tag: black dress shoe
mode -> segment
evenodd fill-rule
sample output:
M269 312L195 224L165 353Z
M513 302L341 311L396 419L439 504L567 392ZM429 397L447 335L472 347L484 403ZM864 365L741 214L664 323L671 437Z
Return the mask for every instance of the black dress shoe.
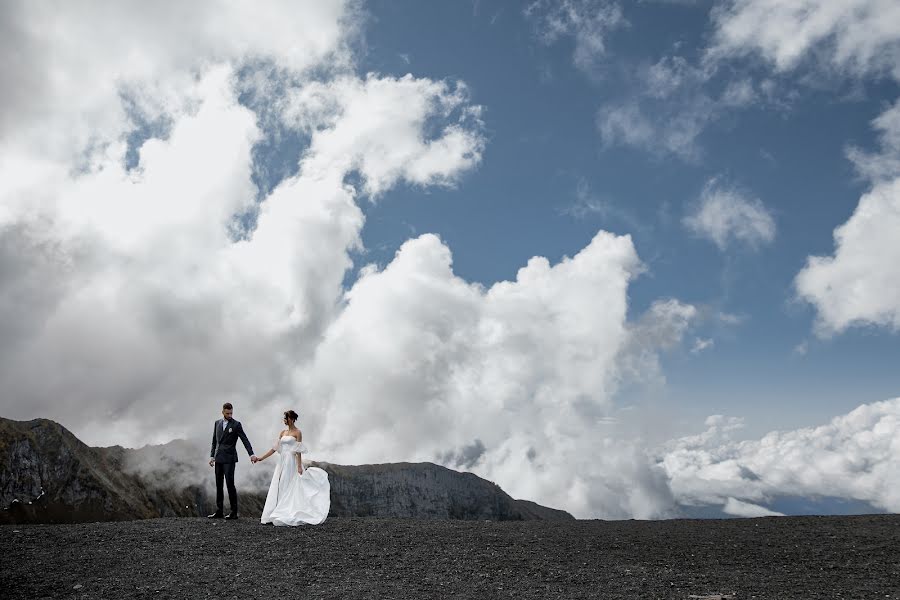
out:
M212 519L218 519L223 518L223 514L221 512L217 512L215 513L207 516L207 518Z
M239 518L237 514L233 513L232 513L224 517L227 520L234 520Z

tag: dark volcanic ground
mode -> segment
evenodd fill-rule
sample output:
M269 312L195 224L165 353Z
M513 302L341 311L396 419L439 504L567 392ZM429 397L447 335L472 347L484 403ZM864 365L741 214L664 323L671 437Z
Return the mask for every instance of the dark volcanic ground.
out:
M838 517L798 517L724 520L517 522L434 521L335 517L316 527L276 528L248 519L230 522L183 518L69 525L0 526L0 594L4 598L265 598L579 598L730 598L900 598L900 516L894 515Z

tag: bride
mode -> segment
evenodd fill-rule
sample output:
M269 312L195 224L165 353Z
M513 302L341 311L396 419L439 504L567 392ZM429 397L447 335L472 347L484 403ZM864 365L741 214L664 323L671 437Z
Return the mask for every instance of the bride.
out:
M328 515L330 504L330 487L327 473L320 468L310 467L304 470L301 460L301 453L306 452L307 448L302 442L302 432L294 426L299 415L291 409L284 413L283 423L288 427L281 432L273 447L258 459L262 461L277 452L281 457L276 466L267 496L260 523L272 523L277 526L296 526L302 524L321 524Z

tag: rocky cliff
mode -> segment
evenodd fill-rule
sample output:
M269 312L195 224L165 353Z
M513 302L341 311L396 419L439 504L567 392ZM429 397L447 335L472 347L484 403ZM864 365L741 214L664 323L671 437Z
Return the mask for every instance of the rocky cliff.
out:
M0 522L77 522L107 520L123 520L164 516L196 515L199 507L206 505L206 491L197 486L167 489L147 484L142 477L127 468L130 451L119 447L105 448L92 448L83 443L61 425L45 419L18 422L0 418Z
M332 497L331 515L340 516L377 516L455 519L527 520L538 519L573 519L569 513L544 507L531 502L513 499L498 486L471 473L462 473L430 463L394 463L374 465L345 466L320 463L316 465L328 471L331 483Z
M183 441L137 449L89 447L58 423L43 419L21 422L0 418L0 522L75 522L140 519L167 516L198 516L212 511L214 503L213 476L199 465L197 449ZM327 470L331 484L331 516L352 516L506 520L573 519L565 512L512 498L497 486L470 473L462 473L430 463L403 463L374 465L346 466L323 463L309 463ZM266 470L254 471L252 485L239 484L242 516L259 516L263 505Z

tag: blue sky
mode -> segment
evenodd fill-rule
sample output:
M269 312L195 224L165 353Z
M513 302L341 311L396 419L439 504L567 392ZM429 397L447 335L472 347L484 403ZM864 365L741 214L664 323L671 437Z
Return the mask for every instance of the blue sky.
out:
M626 3L623 13L631 26L610 34L606 52L593 74L574 66L572 37L542 45L531 20L507 3L482 1L475 3L372 2L367 6L372 16L363 68L388 74L459 78L469 86L474 101L484 106L489 140L482 164L454 189L401 188L365 208L368 219L363 235L369 253L358 260L387 262L410 233L436 232L453 248L455 273L486 285L509 278L534 254L557 259L578 252L600 228L631 236L648 270L629 290L633 311L640 312L658 297L669 296L742 317L736 326L709 325L697 334L714 340L714 347L697 355L682 352L666 357L667 397L688 415L688 423L713 412L746 417L748 434L821 423L862 403L893 397L900 386L900 347L895 333L874 327L854 328L824 340L813 335L814 309L796 299L792 281L809 256L834 252L833 230L850 217L867 185L844 154L848 144L875 149L878 140L869 123L898 96L897 82L883 76L864 80L818 77L811 69L778 77L785 106L752 105L735 109L704 129L696 139L700 157L691 159L646 148L605 146L594 124L598 108L610 101L636 102L632 70L673 54L697 61L710 40L709 3ZM774 217L777 229L773 243L757 249L738 247L720 251L709 240L693 237L680 222L709 179L722 177L762 201ZM767 68L755 57L728 66L729 76L757 75ZM609 209L572 214L579 201L579 188ZM793 350L803 343L809 350L800 357Z
M579 517L636 518L900 509L900 346L900 5L882 0L644 0L537 0L525 3L316 0L145 3L126 0L114 8L18 2L4 5L0 49L20 59L0 76L0 304L0 414L15 419L53 417L91 445L162 443L178 438L203 442L223 400L231 401L253 442L276 436L284 409L297 410L313 458L343 464L425 460L477 473L515 496L568 510ZM248 485L265 484L265 472L248 472Z

